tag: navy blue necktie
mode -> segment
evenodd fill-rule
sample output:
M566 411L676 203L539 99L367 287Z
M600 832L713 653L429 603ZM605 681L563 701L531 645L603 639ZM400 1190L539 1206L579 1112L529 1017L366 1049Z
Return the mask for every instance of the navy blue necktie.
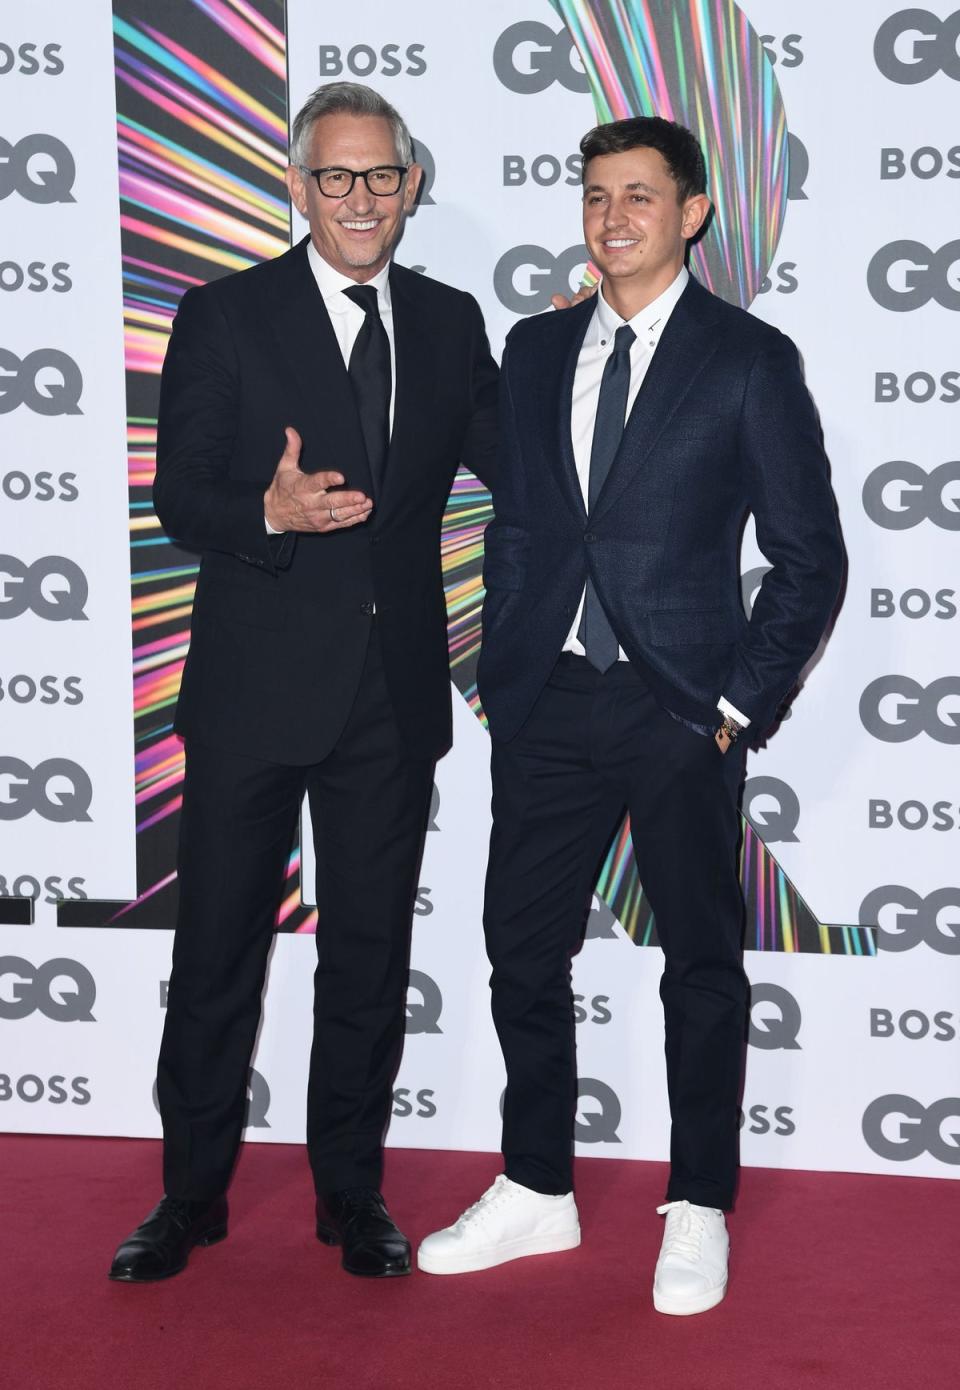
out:
M631 375L630 349L636 335L630 325L623 325L616 331L613 350L604 367L598 400L591 453L588 489L588 514L592 512L610 470L620 444L624 428ZM619 645L591 580L588 576L585 592L583 612L577 635L584 648L588 660L599 672L606 672L619 658Z
M365 311L365 320L352 349L348 370L358 410L372 478L375 500L381 496L389 444L389 412L391 393L391 366L389 341L378 310L377 289L372 285L357 285L343 290L344 294Z

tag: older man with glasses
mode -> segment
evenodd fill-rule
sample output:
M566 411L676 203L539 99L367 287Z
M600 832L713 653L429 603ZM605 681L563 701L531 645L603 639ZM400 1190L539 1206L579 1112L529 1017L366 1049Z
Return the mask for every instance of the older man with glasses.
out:
M390 1219L380 1193L383 1141L402 1036L411 914L436 762L451 742L450 688L439 535L450 484L461 461L490 485L495 439L496 375L479 309L472 297L390 262L423 176L398 112L369 87L336 82L314 92L294 120L288 189L311 234L282 257L185 293L175 322L162 378L155 506L170 536L201 553L192 631L176 718L186 757L179 858L180 904L157 1084L164 1131L164 1198L117 1252L110 1277L127 1282L155 1281L181 1271L193 1246L214 1244L228 1233L226 1193L243 1128L248 1067L257 1032L264 975L284 874L302 798L309 795L316 847L318 914L314 1033L307 1102L307 1146L317 1194L317 1236L343 1249L343 1267L357 1276L401 1275L410 1271L410 1245Z

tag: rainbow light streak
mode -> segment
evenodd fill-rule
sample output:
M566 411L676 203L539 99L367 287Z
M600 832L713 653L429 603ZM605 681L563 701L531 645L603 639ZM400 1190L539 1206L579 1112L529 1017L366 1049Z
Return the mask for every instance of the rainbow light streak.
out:
M787 193L787 127L774 70L746 17L732 0L551 0L575 41L589 79L600 123L638 115L658 115L687 125L699 138L706 155L709 191L715 207L713 225L692 251L691 260L698 277L716 293L746 308L753 301L773 258L785 218Z

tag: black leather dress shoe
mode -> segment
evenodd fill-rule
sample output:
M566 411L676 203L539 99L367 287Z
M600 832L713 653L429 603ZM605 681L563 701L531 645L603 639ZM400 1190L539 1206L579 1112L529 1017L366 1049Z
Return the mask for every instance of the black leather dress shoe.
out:
M384 1277L410 1274L411 1246L390 1218L381 1194L373 1188L352 1188L338 1191L317 1200L317 1237L327 1245L343 1247L342 1265L347 1272L364 1277Z
M109 1273L110 1279L126 1282L150 1282L174 1276L185 1268L190 1250L195 1246L208 1246L224 1239L227 1234L228 1206L224 1195L208 1201L191 1201L165 1197L144 1221L118 1248Z

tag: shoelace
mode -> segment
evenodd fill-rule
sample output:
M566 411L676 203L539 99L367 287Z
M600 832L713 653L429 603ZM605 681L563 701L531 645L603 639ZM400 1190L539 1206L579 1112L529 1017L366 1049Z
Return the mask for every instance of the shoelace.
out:
M507 1184L508 1180L504 1174L499 1174L495 1180L494 1184L473 1204L464 1212L455 1224L456 1228L463 1229L469 1224L482 1220L490 1211L510 1198L511 1192Z
M678 1256L692 1262L698 1261L700 1257L702 1239L705 1228L705 1219L690 1203L685 1201L667 1203L658 1207L656 1212L667 1217L667 1226L661 1256Z

